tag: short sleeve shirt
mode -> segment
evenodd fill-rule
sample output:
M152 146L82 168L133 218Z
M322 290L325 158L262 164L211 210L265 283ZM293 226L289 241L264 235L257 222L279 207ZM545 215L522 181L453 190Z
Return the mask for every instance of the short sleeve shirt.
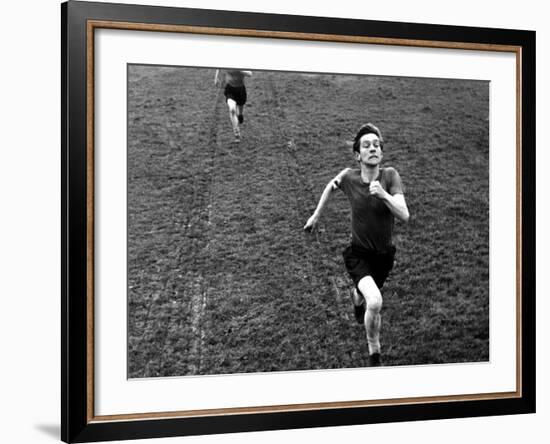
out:
M239 87L244 86L244 77L245 77L242 71L236 70L230 70L226 71L226 82L233 87Z
M361 171L357 169L350 169L344 173L340 180L339 187L346 195L351 205L351 244L359 249L386 252L391 249L394 223L394 217L385 203L377 197L371 195L369 191L369 183L365 183L361 177ZM399 174L393 167L380 168L378 179L382 187L391 195L403 193L403 188Z

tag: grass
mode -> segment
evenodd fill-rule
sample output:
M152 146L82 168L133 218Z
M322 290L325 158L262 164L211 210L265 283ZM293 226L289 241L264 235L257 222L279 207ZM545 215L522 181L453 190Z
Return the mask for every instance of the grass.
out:
M385 366L487 361L489 357L489 214L488 83L476 81L255 72L249 83L242 143L234 144L222 91L213 87L214 69L136 66L129 67L128 136L128 238L129 378L363 367L368 357L364 329L355 323L348 293L350 284L340 256L349 239L349 208L343 192L333 198L325 212L318 233L312 236L301 231L327 182L344 168L357 166L345 141L351 139L360 124L370 120L381 128L386 142L384 164L394 166L402 177L411 218L408 224L396 223L397 262L383 290L382 344Z

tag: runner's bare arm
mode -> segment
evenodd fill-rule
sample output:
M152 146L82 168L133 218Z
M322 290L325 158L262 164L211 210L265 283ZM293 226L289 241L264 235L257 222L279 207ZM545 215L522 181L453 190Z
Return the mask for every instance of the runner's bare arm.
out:
M308 220L303 228L307 232L311 232L315 230L317 226L320 217L333 191L339 188L341 179L344 174L350 169L346 168L347 169L342 170L338 175L327 184L322 194L314 213Z
M409 220L409 212L406 203L404 195L401 193L397 193L392 195L383 189L379 181L374 181L370 183L370 188L369 190L371 194L383 200L386 205L394 216L401 221L406 222Z
M404 195L400 194L390 195L388 193L388 198L384 201L394 216L400 220L404 222L408 222L410 216L409 215L408 207L407 207Z

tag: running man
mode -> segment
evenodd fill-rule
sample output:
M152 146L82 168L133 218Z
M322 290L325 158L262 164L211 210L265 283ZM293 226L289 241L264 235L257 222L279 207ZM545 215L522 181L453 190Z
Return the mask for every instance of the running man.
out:
M353 147L354 155L360 166L359 170L346 168L327 184L314 213L308 220L304 227L307 232L313 231L316 227L323 210L333 191L339 188L347 196L351 206L351 243L343 253L344 262L347 270L355 285L351 293L357 322L365 325L369 354L369 366L381 366L380 352L381 354L380 337L382 298L381 289L394 264L395 248L392 242L392 235L395 218L405 222L410 218L400 177L397 171L391 167L384 168L380 166L383 156L383 140L380 130L370 122L361 127L354 138Z
M243 113L245 104L247 99L247 95L244 78L252 76L252 71L230 70L223 70L217 69L215 75L215 84L218 88L222 84L220 78L223 73L224 77L224 92L229 110L229 114L235 138L235 142L240 142L241 137L239 125L243 123L244 119Z

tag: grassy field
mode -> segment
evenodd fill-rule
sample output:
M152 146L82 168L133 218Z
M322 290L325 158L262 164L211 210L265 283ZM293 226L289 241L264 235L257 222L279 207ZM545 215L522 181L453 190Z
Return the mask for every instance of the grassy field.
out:
M396 223L394 240L398 250L395 267L384 288L381 341L385 366L488 361L489 352L489 83L477 81L256 72L247 84L249 102L246 107L241 144L234 144L223 91L214 87L214 69L134 66L128 71L128 357L130 378L361 367L366 366L368 356L364 328L355 323L348 291L351 284L340 257L349 240L349 210L345 195L339 192L326 208L319 231L313 236L301 231L327 182L345 167L357 167L347 143L361 124L370 120L381 128L385 139L384 165L396 167L402 177L411 218L408 224Z

